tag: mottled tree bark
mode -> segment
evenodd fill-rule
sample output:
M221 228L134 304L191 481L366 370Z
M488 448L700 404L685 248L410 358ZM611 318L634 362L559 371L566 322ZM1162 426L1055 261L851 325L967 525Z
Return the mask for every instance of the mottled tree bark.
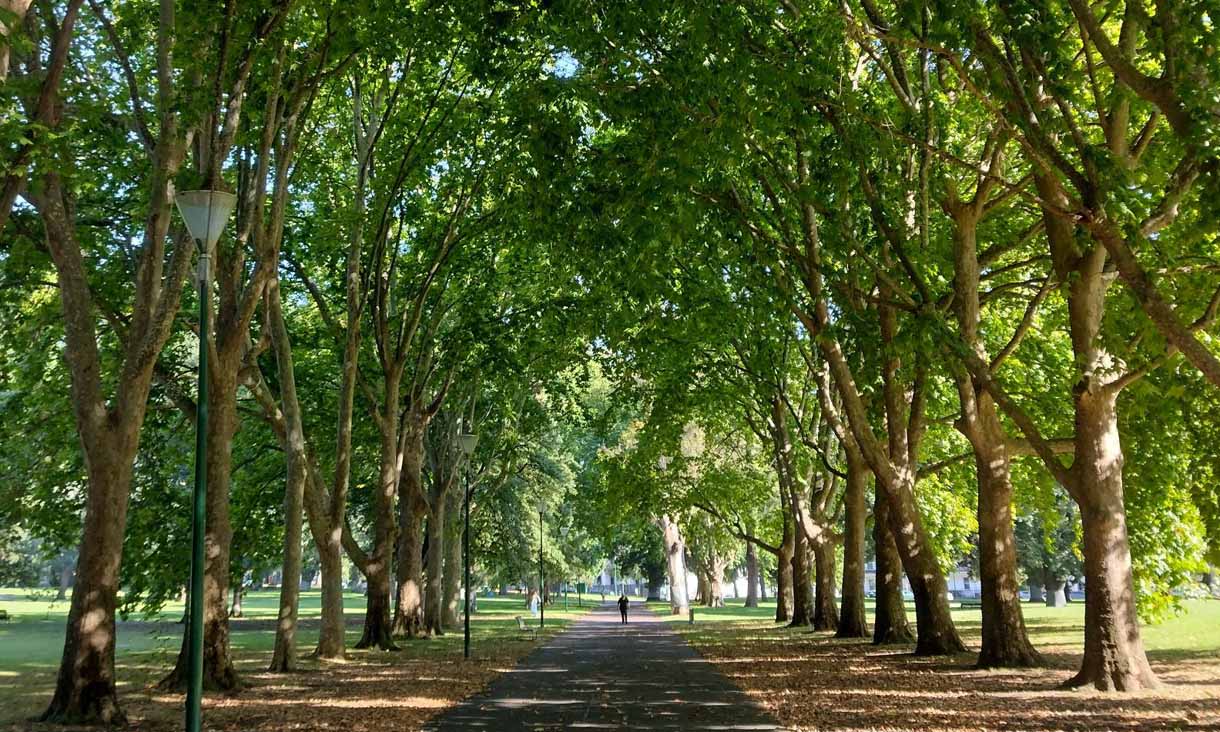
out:
M838 630L839 616L835 598L836 576L835 545L826 542L815 545L813 552L815 568L815 581L813 630L826 631Z
M1012 509L1013 493L1007 441L994 401L985 388L960 367L955 374L960 404L960 415L955 425L971 444L975 460L978 500L977 510L982 611L982 641L977 663L980 668L1038 666L1043 661L1029 640L1021 610ZM944 206L953 220L954 266L954 307L962 339L983 363L990 361L981 335L980 268L977 251L977 227L992 186L984 181L971 201L962 201L952 194ZM999 151L988 162L999 164Z
M869 475L867 466L853 443L849 446L844 444L847 466L847 484L844 496L844 564L842 582L842 605L835 637L844 638L868 638L869 634L865 604L865 554L867 511L866 498L866 488Z
M689 600L687 595L685 553L685 543L677 523L668 514L663 514L658 520L662 531L666 557L666 564L670 593L671 613L676 614L686 613L689 606Z
M874 503L874 518L873 535L876 552L875 573L876 592L873 643L878 645L893 644L907 644L914 640L906 615L902 591L902 566L890 527L888 502L878 490Z

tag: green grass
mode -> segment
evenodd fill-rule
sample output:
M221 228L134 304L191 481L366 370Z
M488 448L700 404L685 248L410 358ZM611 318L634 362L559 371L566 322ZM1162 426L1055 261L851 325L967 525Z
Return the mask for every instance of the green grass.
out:
M1220 600L1195 599L1184 601L1184 614L1156 625L1143 625L1142 631L1145 647L1150 653L1166 659L1191 656L1220 656ZM1041 603L1023 603L1024 618L1035 646L1079 651L1083 644L1084 602L1074 602L1063 608L1050 608ZM755 623L774 618L775 601L763 603L759 608L745 608L742 600L728 600L723 608L695 608L696 629L702 623ZM951 611L955 622L967 641L977 643L981 622L981 610L977 608L955 608ZM652 602L649 607L664 615L669 611L669 604ZM665 615L668 622L687 623L687 616ZM908 619L914 625L915 615L913 603L907 603ZM869 601L868 612L871 617L872 605Z
M54 593L0 587L0 608L8 612L11 620L0 623L0 722L30 717L49 701L62 648L69 602L53 602ZM118 625L116 659L121 688L129 690L148 686L170 670L180 649L182 626L177 623L183 612L182 603L173 603L152 618L134 617ZM231 642L239 670L259 670L267 665L274 642L273 620L278 610L278 590L249 592L243 604L243 618L231 620ZM535 627L538 618L531 616L521 594L500 597L478 597L478 611L472 618L472 643L476 650L518 646L524 637L516 627L516 615ZM461 656L462 634L460 625L443 636L420 643L407 643L404 658ZM553 635L592 605L587 599L582 610L573 595L567 612L561 597L546 612L546 629L539 637ZM360 637L360 626L352 621L364 617L365 596L349 592L344 596L349 650ZM307 621L320 617L320 592L301 591L300 618ZM306 622L297 632L298 649L305 654L317 643L317 628ZM356 659L373 652L351 652Z

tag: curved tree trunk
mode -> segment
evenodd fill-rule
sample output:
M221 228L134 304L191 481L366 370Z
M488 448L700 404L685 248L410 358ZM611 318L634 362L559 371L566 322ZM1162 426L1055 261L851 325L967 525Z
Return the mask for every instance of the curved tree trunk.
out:
M835 545L824 541L815 546L813 551L815 563L815 584L813 630L825 631L838 630L839 616L835 599L836 577Z
M867 508L865 491L869 474L867 466L855 445L845 445L847 468L847 483L844 495L844 558L842 584L842 605L836 630L836 638L869 638L865 604L865 552Z
M890 527L888 502L878 489L874 503L874 519L873 534L876 551L875 586L876 590L873 643L879 645L912 643L914 639L906 615L902 591L902 569L896 545Z

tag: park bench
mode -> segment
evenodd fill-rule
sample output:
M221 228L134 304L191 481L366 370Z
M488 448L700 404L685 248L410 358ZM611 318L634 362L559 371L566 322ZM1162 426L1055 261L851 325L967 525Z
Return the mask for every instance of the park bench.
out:
M972 608L982 608L982 603L981 599L966 599L959 602L959 607L963 609Z
M528 633L533 641L537 639L537 629L531 625L527 625L522 616L516 616L515 619L518 631L522 633Z

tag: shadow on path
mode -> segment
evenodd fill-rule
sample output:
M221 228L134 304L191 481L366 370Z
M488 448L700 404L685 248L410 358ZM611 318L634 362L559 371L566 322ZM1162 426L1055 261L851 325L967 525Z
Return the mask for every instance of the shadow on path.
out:
M636 605L627 626L620 623L616 607L607 603L579 619L564 632L530 654L513 669L499 676L485 692L470 698L425 725L424 730L443 732L454 730L660 730L777 730L781 729L749 697L695 651L653 613Z

